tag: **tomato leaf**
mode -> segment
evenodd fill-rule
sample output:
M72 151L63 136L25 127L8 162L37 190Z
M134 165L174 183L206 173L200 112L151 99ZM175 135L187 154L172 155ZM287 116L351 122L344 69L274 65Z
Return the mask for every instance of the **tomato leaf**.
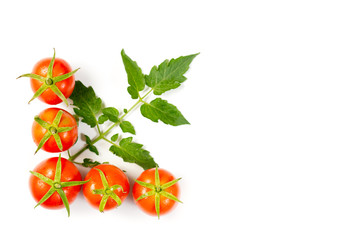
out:
M116 108L112 107L108 107L103 109L102 108L102 113L111 121L115 123L119 121L119 112Z
M114 154L120 157L126 162L134 163L138 165L144 169L144 170L152 168L156 166L158 166L157 165L154 160L150 155L150 154L147 150L143 149L143 145L136 143L132 141L133 137L127 137L129 138L125 138L120 141L119 145L112 145L109 150Z
M89 137L86 135L84 135L86 139L86 142L88 146L88 149L92 152L93 152L97 155L99 155L98 149L92 144L90 137Z
M146 85L152 88L155 95L160 95L165 92L178 87L187 79L184 75L187 71L191 62L199 54L194 54L186 56L182 56L178 58L164 61L159 66L155 66L151 69L150 74L145 76Z
M149 103L144 103L140 108L141 114L145 117L157 123L160 119L163 123L175 126L186 124L190 124L184 117L179 110L175 106L160 98L155 99Z
M95 127L98 122L96 117L99 112L100 112L101 108L102 100L96 96L94 91L92 87L85 87L80 81L76 81L74 90L70 98L73 102L74 107L75 105L74 111L78 116L82 118L82 120L81 121L87 124L91 127Z
M128 121L123 121L120 123L120 127L125 134L127 132L135 135L136 134L135 131L134 126Z
M130 86L127 89L129 93L133 99L137 99L139 96L139 92L143 90L145 87L145 78L140 67L138 66L136 62L132 60L129 56L126 55L124 49L121 52L121 54L123 62L128 78L128 82Z
M99 116L98 121L99 124L102 124L108 120L110 119L106 116L104 115L100 115L102 116Z
M91 168L101 164L100 162L92 160L93 159L86 158L84 160L83 158L83 163L81 165L85 167L91 167Z
M115 142L116 141L118 140L119 134L115 134L111 137L111 141Z

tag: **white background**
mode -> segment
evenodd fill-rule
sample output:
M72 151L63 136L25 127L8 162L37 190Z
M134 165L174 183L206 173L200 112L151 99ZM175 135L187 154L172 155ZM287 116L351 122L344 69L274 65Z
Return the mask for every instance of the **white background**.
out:
M360 207L360 152L360 80L360 6L358 1L284 1L64 1L1 1L0 6L1 134L2 163L0 168L2 237L8 235L10 239L61 238L162 239L207 238L242 239L360 239ZM14 79L21 74L29 72L37 61L45 57L51 57L55 46L58 57L68 60L73 68L81 67L75 76L87 86L91 85L107 106L113 106L119 109L130 107L134 102L126 91L127 81L120 54L121 48L148 73L153 65L160 64L163 60L200 52L185 75L188 79L180 88L166 93L163 97L178 107L192 125L172 127L143 118L137 109L126 118L135 126L137 134L133 139L143 144L161 167L169 170L177 177L181 177L182 202L174 211L158 220L138 210L130 195L117 210L102 214L90 207L81 194L71 206L71 217L68 219L65 209L53 211L39 207L34 210L35 202L30 195L28 187L29 172L42 160L57 155L43 152L33 155L35 148L31 135L31 127L34 116L49 106L37 100L27 104L32 95L28 79ZM126 170L131 182L141 173L141 168L127 164L107 151L109 144L99 142L100 157L86 151L81 157L90 157L100 161L109 161ZM80 131L94 137L95 132L81 123ZM71 151L75 152L84 145L80 140ZM81 173L85 176L87 170L82 168Z

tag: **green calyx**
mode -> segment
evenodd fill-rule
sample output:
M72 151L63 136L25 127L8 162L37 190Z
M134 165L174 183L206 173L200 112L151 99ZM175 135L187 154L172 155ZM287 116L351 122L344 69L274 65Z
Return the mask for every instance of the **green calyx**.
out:
M30 171L30 173L41 180L47 184L51 186L47 193L45 194L34 208L35 208L43 203L49 198L56 192L58 193L63 202L68 214L68 218L70 216L70 212L69 203L65 193L63 189L64 187L68 187L80 185L87 183L90 180L84 181L77 181L61 182L61 155L60 153L57 163L55 173L54 180L51 179L37 172Z
M142 186L150 189L151 190L147 192L136 199L136 201L138 201L142 199L150 196L155 195L155 207L158 218L159 220L160 216L160 197L163 196L174 201L182 203L179 199L172 194L166 191L166 189L172 186L178 182L181 178L176 179L172 181L160 185L160 179L158 169L156 165L155 172L155 184L148 183L136 180L134 181L138 183L138 184Z
M52 124L49 123L43 120L38 116L35 116L34 120L42 127L46 129L47 130L43 137L40 141L38 147L35 152L35 154L38 152L49 139L52 135L53 136L60 151L62 151L63 148L61 140L59 133L64 132L70 131L73 127L59 127L59 125L63 111L60 110L55 117Z
M118 189L121 189L122 192L124 192L122 186L120 185L115 185L109 186L109 184L106 178L104 173L99 169L95 168L99 172L103 187L102 189L94 189L93 192L94 194L98 194L102 195L102 198L99 205L99 211L103 213L107 202L110 197L114 200L115 200L118 205L119 206L120 206L122 202L120 198L114 191Z
M28 74L24 74L18 77L17 79L23 77L29 77L37 80L43 83L40 87L35 93L28 103L29 103L33 100L38 97L44 92L48 89L51 89L68 107L68 102L66 98L56 85L56 83L57 83L66 79L72 76L75 72L79 70L79 68L75 70L65 74L59 76L53 77L53 68L55 60L55 50L54 48L54 53L50 63L48 67L47 76L45 77L35 74L30 73Z

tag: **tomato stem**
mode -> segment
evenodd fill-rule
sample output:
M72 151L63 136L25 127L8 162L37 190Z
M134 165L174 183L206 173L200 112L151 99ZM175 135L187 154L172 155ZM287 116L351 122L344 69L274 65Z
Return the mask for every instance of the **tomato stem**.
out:
M156 192L158 192L158 193L162 191L161 186L156 186Z
M85 146L73 155L71 156L69 156L68 160L74 163L75 163L74 160L75 159L86 150L89 148L89 145L85 145ZM101 135L97 137L91 141L91 145L96 143L97 142L102 139L102 135Z
M57 133L57 129L54 127L50 127L49 130L52 134L56 134Z
M90 144L86 145L77 152L71 156L69 150L68 153L68 160L72 162L78 164L82 164L80 163L74 162L75 159L85 151L89 148L89 146L94 144L100 140L104 140L112 144L114 144L113 142L106 138L106 136L110 133L113 128L120 124L123 119L133 110L140 104L142 104L147 103L143 100L153 91L153 88L150 88L150 89L143 97L139 96L139 100L129 108L119 117L118 121L114 123L103 132L100 129L99 124L97 121L96 125L99 135L95 138L91 140Z
M53 83L53 79L51 78L47 78L45 82L47 85L52 85Z

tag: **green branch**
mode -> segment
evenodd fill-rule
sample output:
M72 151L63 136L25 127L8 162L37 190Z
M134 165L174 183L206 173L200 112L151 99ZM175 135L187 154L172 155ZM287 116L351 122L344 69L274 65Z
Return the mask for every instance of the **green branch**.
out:
M69 150L68 153L69 157L68 160L74 163L78 164L80 164L74 161L77 157L79 157L84 151L88 150L90 145L94 145L96 143L101 140L104 140L110 142L111 144L115 144L105 137L110 133L113 128L120 124L120 122L124 120L125 117L141 103L145 103L143 99L147 97L153 90L154 89L150 89L143 97L139 97L139 100L134 104L125 112L121 115L116 123L114 123L110 126L103 132L101 132L98 122L96 122L96 126L98 130L99 135L93 139L91 140L90 144L86 145L77 152L71 156Z

